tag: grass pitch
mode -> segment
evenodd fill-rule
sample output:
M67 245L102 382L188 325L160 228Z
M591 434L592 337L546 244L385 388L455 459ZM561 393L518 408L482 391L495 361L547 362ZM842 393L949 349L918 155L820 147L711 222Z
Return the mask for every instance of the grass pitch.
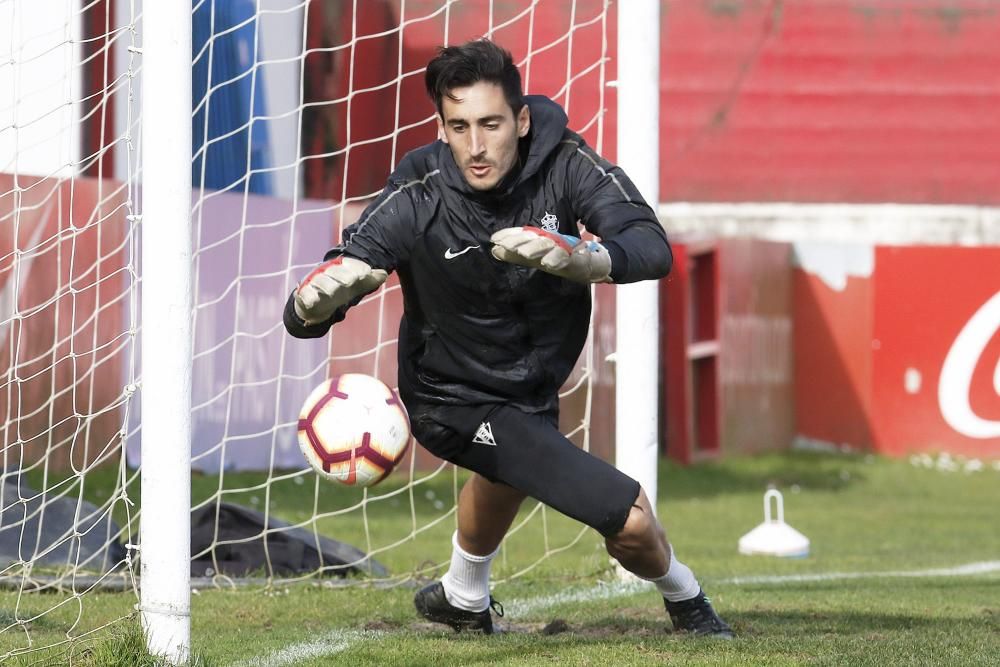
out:
M329 587L313 581L268 589L204 590L193 597L193 643L198 665L994 665L1000 661L1000 469L913 465L911 462L813 451L735 459L680 468L668 464L661 470L659 512L680 558L693 568L718 610L739 635L734 642L695 640L666 633L667 617L652 588L618 583L598 535L589 531L576 541L577 524L550 512L533 519L506 544L493 572L499 580L493 594L506 605L507 616L500 621L511 631L496 637L456 633L422 622L411 608L416 580L390 587ZM136 601L132 594L87 594L85 612L75 626L79 600L0 593L3 627L27 611L63 605L30 628L31 637L40 646L72 636L127 614ZM155 665L135 652L134 618L59 648L14 658L12 664ZM739 556L736 540L763 520L762 496L769 484L783 491L786 521L812 540L810 556L800 559ZM447 521L381 558L391 569L419 557L443 565L453 521ZM272 488L269 498L279 515L295 520L295 489ZM419 490L448 500L456 480L444 474ZM18 629L0 634L0 655L24 643L25 633ZM408 502L393 517L390 509L378 521L399 523L397 528L413 521ZM440 510L431 503L413 508L422 521ZM347 516L332 518L328 533L341 539L334 525L348 522ZM338 526L358 538L364 534L356 526ZM538 565L524 575L510 576L538 561ZM546 550L568 549L539 561Z

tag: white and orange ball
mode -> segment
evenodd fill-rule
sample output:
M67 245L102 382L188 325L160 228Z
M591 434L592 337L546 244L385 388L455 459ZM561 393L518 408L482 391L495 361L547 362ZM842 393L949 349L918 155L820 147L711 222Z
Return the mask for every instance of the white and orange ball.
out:
M351 373L334 377L316 387L303 404L298 423L298 441L304 456L317 473L326 478L348 486L371 486L385 478L402 459L408 447L411 436L408 415L397 394L381 381L368 375Z

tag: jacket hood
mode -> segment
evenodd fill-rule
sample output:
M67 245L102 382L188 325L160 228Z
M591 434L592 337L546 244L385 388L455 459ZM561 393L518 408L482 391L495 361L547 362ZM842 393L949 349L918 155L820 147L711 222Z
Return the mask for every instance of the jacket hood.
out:
M562 140L567 128L568 118L561 106L544 96L529 95L524 98L529 107L531 118L531 130L527 138L529 142L528 153L518 179L518 183L534 175L552 152Z
M567 127L568 117L560 106L545 96L535 95L525 95L524 100L528 106L531 118L531 128L528 135L520 141L519 149L520 157L520 166L515 166L495 188L484 192L473 189L466 181L454 159L449 146L442 141L437 140L439 160L445 179L449 186L471 196L488 198L506 195L522 182L532 177L562 140Z

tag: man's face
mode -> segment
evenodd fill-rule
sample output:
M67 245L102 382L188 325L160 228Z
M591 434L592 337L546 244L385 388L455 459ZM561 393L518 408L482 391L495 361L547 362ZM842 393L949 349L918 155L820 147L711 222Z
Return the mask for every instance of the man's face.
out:
M438 116L439 136L450 148L454 158L468 184L475 190L484 191L494 188L513 168L518 158L518 140L526 135L530 127L530 116L526 105L522 107L516 118L506 100L500 85L486 82L478 82L470 86L451 89L451 97L445 95L442 100L442 115Z

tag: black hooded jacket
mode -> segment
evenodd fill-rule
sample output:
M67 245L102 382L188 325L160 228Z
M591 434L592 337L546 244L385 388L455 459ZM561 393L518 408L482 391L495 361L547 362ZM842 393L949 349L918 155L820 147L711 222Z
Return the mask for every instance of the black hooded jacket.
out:
M327 260L345 254L382 269L398 272L404 300L398 345L400 394L408 408L443 406L507 403L532 412L550 411L558 405L558 391L572 370L586 340L591 309L590 287L540 271L499 261L490 254L490 235L503 228L531 225L579 237L578 222L604 242L611 256L613 282L622 283L664 277L673 261L666 235L654 214L625 174L592 151L579 136L566 128L567 118L560 106L545 97L526 96L531 116L531 131L521 146L522 165L490 192L477 192L467 184L446 143L438 141L408 153L391 175L383 192L343 234L342 243L325 254ZM344 308L325 323L307 327L294 312L292 295L285 306L284 323L293 337L320 337L344 317Z

